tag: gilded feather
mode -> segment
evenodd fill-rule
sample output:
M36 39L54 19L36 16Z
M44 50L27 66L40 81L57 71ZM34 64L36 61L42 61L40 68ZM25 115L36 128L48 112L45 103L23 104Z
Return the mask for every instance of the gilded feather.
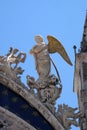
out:
M54 37L49 35L47 36L48 42L48 52L50 53L54 53L58 52L62 57L68 64L72 65L72 63L66 51L63 46L60 42L61 41L59 41Z

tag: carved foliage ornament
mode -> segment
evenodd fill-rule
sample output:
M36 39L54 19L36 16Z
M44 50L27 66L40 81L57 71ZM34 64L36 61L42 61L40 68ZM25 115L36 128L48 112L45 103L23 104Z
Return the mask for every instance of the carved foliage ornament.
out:
M22 68L18 66L21 61L23 63L24 62L26 58L26 54L22 52L18 53L20 51L17 49L13 49L11 46L9 52L9 53L6 54L6 56L0 56L0 71L6 75L13 80L17 81L20 80L20 76L23 72L25 70L22 70Z

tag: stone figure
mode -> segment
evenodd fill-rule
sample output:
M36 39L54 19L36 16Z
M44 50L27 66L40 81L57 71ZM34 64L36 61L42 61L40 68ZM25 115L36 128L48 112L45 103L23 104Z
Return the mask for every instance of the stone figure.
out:
M67 54L67 53L62 45L57 39L52 36L47 36L48 42L48 44L45 43L43 39L40 35L36 35L38 36L35 36L36 45L30 50L30 54L34 55L36 68L39 78L35 81L34 77L33 77L29 75L26 76L27 80L27 83L30 89L31 90L29 91L34 93L34 89L35 89L37 90L37 94L40 101L45 104L48 108L52 110L53 113L53 110L56 100L59 98L62 91L62 86L59 74L56 66L51 58L49 54L51 53L55 53L57 52L63 57L65 61L71 65L72 65L72 64ZM51 62L55 68L55 69L57 73L57 78L55 75L51 74Z
M28 87L29 85L30 90L29 91L33 94L34 94L34 90L35 86L36 86L34 77L33 77L29 75L26 76L27 82Z
M38 36L35 36L36 45L30 50L30 54L33 54L35 59L36 69L39 76L39 80L48 79L46 78L50 75L51 67L51 59L49 55L49 53L53 53L57 52L63 57L65 61L71 65L72 65L72 64L64 48L60 42L55 38L52 36L47 36L48 41L48 45L47 46L43 40L43 39L40 35L36 35Z
M33 54L35 59L36 69L38 73L39 77L40 80L47 79L50 73L51 66L49 53L48 52L48 48L44 41L43 42L43 38L41 36L37 36L35 37L36 45L30 50L30 54Z
M50 53L54 53L58 52L63 58L65 61L71 65L72 65L72 64L68 56L68 55L63 46L57 39L52 36L47 36L48 42L48 44L45 43L43 39L40 35L36 35L38 36L35 36L36 45L30 50L30 54L32 54L34 56L35 60L36 69L39 77L38 78L36 81L35 78L29 75L26 76L27 80L27 84L29 87L29 91L43 103L51 112L55 114L56 113L55 109L55 105L56 101L60 96L62 91L62 86L59 74L56 66L50 56ZM57 75L56 77L54 74L51 74L51 63L52 63L56 71Z

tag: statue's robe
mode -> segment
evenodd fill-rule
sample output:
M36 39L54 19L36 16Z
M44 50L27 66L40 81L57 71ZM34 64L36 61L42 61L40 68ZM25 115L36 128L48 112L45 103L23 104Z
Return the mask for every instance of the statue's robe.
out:
M49 76L51 67L50 58L48 51L48 47L43 41L43 43L35 45L30 52L30 53L34 55L36 67L37 72L39 76L39 79L43 79L43 80L47 78Z

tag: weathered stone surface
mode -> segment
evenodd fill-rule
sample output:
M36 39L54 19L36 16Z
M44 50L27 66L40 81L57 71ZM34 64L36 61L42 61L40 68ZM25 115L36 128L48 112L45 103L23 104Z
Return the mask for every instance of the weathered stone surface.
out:
M74 92L77 92L78 96L78 99L79 109L82 114L83 115L79 117L80 126L81 130L87 130L87 113L86 115L87 111L87 74L86 76L87 72L87 54L86 52L82 53L83 52L76 54L76 63L75 68L74 83Z
M78 53L76 56L76 61L75 68L74 81L74 92L79 92L80 94L80 90L83 89L84 89L84 85L83 81L84 83L83 79L83 75L82 64L86 62L87 60L87 53ZM82 86L81 87L81 85L82 85Z

